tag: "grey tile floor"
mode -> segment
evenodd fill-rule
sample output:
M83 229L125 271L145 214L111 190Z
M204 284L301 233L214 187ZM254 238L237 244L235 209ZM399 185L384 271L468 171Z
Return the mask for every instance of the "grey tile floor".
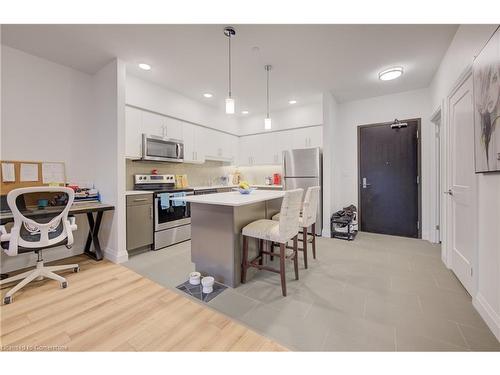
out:
M294 350L315 351L500 351L500 345L472 305L470 297L455 277L440 261L440 247L421 240L364 233L360 233L354 242L323 238L317 238L317 260L310 259L307 271L300 260L300 280L294 281L292 263L288 265L287 283L288 297L282 298L279 275L265 271L257 272L246 284L234 289L228 289L207 304L213 308ZM194 267L190 260L190 241L161 250L134 255L124 265L168 288L173 289L185 280Z

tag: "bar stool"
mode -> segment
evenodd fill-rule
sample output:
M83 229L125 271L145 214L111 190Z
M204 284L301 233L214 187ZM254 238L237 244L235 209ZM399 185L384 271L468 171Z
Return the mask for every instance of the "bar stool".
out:
M304 256L304 264L306 269L308 268L307 253L307 245L309 241L312 245L313 258L316 259L316 236L315 234L316 228L315 224L317 216L318 205L320 190L321 190L320 186L314 186L308 188L305 195L303 206L299 221L299 226L302 230L302 248L297 249L303 252ZM273 220L280 221L281 212L272 217ZM312 238L308 240L308 228L311 227L312 234ZM271 251L273 254L273 247Z
M243 241L243 251L242 272L241 279L242 283L246 283L246 277L248 268L252 267L263 270L279 273L281 277L282 294L286 297L286 278L285 259L292 259L294 263L295 278L298 280L298 234L300 210L301 202L303 193L303 189L294 189L286 192L282 202L280 213L280 219L277 221L265 219L258 220L249 224L242 229ZM277 269L265 265L263 261L265 253L271 256L272 252L264 250L264 244L273 243L279 243L280 248L280 252L272 255L280 257L280 267ZM248 260L248 243L249 237L256 238L259 242L259 254L252 260ZM287 249L286 245L292 239L294 244L292 253L286 254Z

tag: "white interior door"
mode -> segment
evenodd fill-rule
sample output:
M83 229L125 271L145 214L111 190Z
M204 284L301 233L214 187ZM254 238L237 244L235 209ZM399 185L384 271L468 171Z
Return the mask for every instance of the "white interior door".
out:
M451 267L458 278L470 294L474 296L475 286L473 273L477 260L477 204L475 200L477 185L474 167L474 135L472 80L470 76L449 98L449 176L448 180L449 184L447 194L449 201L448 221L449 229L449 243L451 254Z

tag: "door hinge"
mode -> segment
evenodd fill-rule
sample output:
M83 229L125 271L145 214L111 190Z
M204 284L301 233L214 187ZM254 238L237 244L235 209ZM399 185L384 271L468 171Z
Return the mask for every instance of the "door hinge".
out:
M420 229L420 225L418 220L417 223L417 229Z
M470 271L470 275L472 278L473 274L473 269L471 266Z
M440 230L440 225L436 225L435 228L436 230Z
M418 185L420 181L419 176L417 176L416 181L416 182Z
M419 132L417 129L416 133L416 137L418 140L419 136Z

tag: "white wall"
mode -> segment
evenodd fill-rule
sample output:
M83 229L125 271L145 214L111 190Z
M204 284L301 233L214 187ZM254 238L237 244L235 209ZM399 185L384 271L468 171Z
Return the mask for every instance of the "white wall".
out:
M103 214L109 216L114 215L113 220L103 220L100 236L102 247L106 257L115 262L123 262L129 258L126 249L125 160L125 121L124 117L125 111L125 64L119 60L113 60L93 76L93 102L94 120L92 125L87 128L91 138L87 145L92 145L93 151L92 159L94 165L98 165L98 168L94 168L94 181L100 192L103 202L115 205L115 211Z
M339 108L335 97L329 92L325 92L323 95L323 156L323 236L330 237L330 218L335 209L334 204L334 193L338 187L335 184L334 175L337 168L336 161L334 158L334 150L335 138L338 133Z
M121 182L125 183L124 177L118 177L120 172L124 174L124 147L119 137L118 129L124 129L124 86L117 87L124 79L124 73L118 78L119 68L108 67L94 76L30 55L18 50L2 45L2 57L1 74L2 78L1 97L2 101L1 124L1 160L65 161L68 182L76 183L94 183L103 194L103 200L117 205L117 211L104 214L101 237L103 248L109 247L110 229L114 225L114 218L122 214L119 208L120 202L116 197L124 197L113 190L119 188ZM82 253L88 229L87 220L83 215L77 215L78 230L75 234L75 244L71 250L61 247L45 252L44 259L48 261ZM8 258L2 251L1 260L1 268L3 272L33 265L34 259L33 254L26 254ZM115 238L124 238L124 234L117 233ZM97 164L107 166L104 168L95 168ZM113 247L121 248L119 244Z
M0 160L59 161L65 162L68 181L89 181L89 168L82 162L87 152L79 136L92 120L92 77L88 75L28 54L18 50L2 45L2 60L1 73L2 77L1 148ZM81 253L86 239L87 223L85 217L79 216L76 221L80 229L75 234L75 246L70 250L63 247L48 251L43 255L47 261ZM8 258L2 251L1 260L1 268L3 272L32 265L35 259L33 254L26 254Z
M457 81L467 66L471 65L474 58L479 52L497 27L496 25L461 25L458 29L447 51L444 56L436 73L430 85L430 90L432 101L432 111L436 110L442 103L449 93L452 87Z
M319 125L323 124L323 113L322 102L294 106L295 105L283 110L273 112L270 114L272 121L272 130L281 130L313 125ZM257 114L255 115L250 115L247 117L240 117L238 122L239 128L239 135L245 135L265 132L264 127L264 114Z
M477 295L472 297L474 305L496 336L500 341L500 173L495 174L477 174L478 188L478 269L475 273L478 277L477 282L478 288ZM445 104L447 97L461 75L472 63L474 58L486 43L496 28L496 25L462 25L458 30L444 57L438 70L430 86L433 110L437 109L440 105ZM445 113L447 108L443 108Z
M333 152L334 168L332 180L333 188L333 210L337 210L350 204L358 205L358 188L357 133L357 126L376 123L389 122L396 118L400 119L421 118L422 166L421 182L422 186L422 238L429 239L429 233L431 224L430 213L430 199L433 176L430 170L430 165L434 152L434 127L430 120L430 98L428 89L422 89L343 103L338 105L338 124L335 128L335 134L330 139L333 143Z
M72 181L87 177L85 167L80 161L82 157L78 148L78 138L74 134L81 129L85 129L92 120L91 104L92 96L92 81L91 76L28 54L18 50L2 45L2 141L2 159L65 161L68 179Z
M232 115L227 115L218 108L203 104L160 86L140 79L131 75L127 75L126 80L126 104L135 106L202 125L231 133L238 136L237 116Z

